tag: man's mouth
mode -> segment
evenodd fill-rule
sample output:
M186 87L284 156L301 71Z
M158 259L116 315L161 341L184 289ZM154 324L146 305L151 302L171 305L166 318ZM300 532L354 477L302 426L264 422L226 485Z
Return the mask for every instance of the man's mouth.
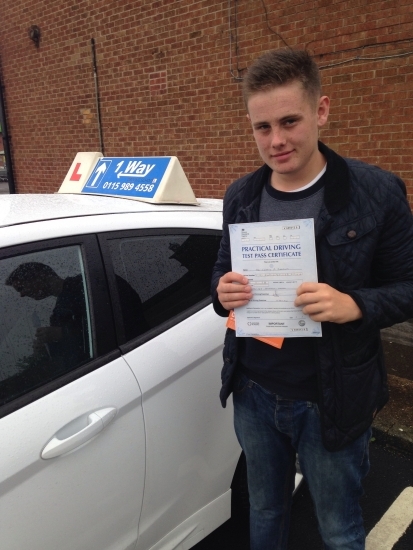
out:
M282 160L287 158L291 155L293 151L292 150L290 151L285 151L275 154L271 155L271 157L277 160Z

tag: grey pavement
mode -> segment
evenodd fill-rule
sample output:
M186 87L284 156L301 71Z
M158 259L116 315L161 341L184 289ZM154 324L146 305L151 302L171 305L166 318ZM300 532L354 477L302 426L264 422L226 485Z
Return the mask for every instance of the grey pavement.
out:
M0 194L7 194L9 193L9 189L8 184L7 182L0 182Z
M390 398L388 403L376 417L373 424L373 436L381 442L411 453L413 454L413 319L404 323L398 324L390 328L382 330L382 339L388 376Z

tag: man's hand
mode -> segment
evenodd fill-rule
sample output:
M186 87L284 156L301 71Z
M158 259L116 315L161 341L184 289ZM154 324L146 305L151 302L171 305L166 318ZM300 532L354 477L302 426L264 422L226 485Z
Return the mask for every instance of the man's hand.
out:
M323 322L327 321L341 324L362 318L362 312L353 299L347 294L341 292L324 283L314 283L304 282L297 290L297 297L294 303L297 307L303 307L303 313L307 314L313 321Z
M230 310L247 304L252 297L251 286L250 286L246 277L240 274L233 272L228 272L220 278L219 283L217 288L218 298L221 304L225 309Z
M47 327L41 327L37 328L36 333L35 339L33 343L33 348L35 352L42 350L44 345L50 343L55 342L61 340L62 336L62 327L55 327L49 326Z

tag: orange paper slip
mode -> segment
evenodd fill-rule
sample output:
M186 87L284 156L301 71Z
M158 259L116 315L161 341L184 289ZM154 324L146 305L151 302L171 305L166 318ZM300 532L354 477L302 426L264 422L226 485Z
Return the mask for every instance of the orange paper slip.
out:
M279 349L281 349L284 339L283 337L253 337L256 339ZM228 317L227 321L226 326L231 329L234 330L236 329L235 320L235 314L233 310L231 310Z

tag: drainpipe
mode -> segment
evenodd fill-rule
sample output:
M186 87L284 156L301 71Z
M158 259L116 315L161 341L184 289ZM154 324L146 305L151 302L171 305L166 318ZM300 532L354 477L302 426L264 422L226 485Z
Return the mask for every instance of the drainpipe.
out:
M2 129L4 149L6 163L9 191L10 194L16 194L15 185L11 153L10 148L10 137L8 133L7 121L5 111L4 102L3 85L0 76L0 121Z
M95 41L92 37L91 42L92 57L93 65L94 80L95 88L96 106L99 137L100 147L100 151L104 157L104 151L103 136L101 120L100 96L99 91L98 75L96 54Z

